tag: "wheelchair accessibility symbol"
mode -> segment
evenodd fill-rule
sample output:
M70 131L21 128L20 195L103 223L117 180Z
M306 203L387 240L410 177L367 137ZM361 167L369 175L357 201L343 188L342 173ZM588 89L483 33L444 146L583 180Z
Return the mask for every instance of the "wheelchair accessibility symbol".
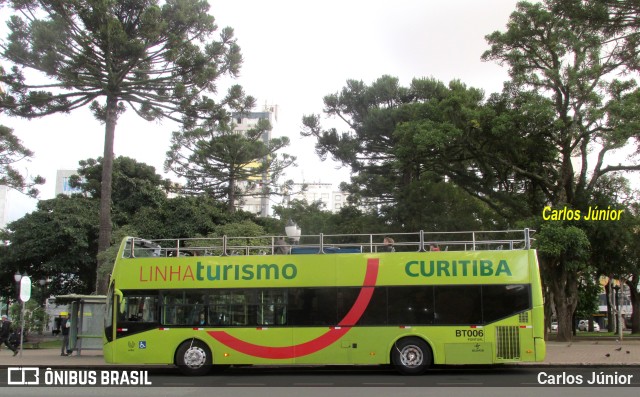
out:
M146 349L146 341L139 341L139 349Z

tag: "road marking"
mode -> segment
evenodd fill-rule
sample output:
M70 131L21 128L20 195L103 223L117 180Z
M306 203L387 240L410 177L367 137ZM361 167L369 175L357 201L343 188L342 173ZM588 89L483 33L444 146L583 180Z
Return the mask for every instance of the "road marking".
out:
M383 382L363 382L363 385L382 386L387 386L385 385L392 386L403 386L407 384L405 383L401 383Z
M484 383L480 382L449 382L445 383L437 383L437 385L451 386L460 385L484 385Z
M327 383L293 383L294 386L331 386L335 384L333 383L329 383L329 382Z
M227 383L228 386L240 386L244 387L255 386L266 386L266 384L264 383Z
M165 383L160 383L164 386L178 387L185 386L194 386L197 384L193 383L185 383L167 382Z

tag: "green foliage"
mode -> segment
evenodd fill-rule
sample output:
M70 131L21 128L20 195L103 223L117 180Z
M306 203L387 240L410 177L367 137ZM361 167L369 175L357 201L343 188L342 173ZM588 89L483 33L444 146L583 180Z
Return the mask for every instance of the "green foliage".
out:
M219 125L214 128L201 128L179 132L174 132L170 149L165 162L165 169L170 170L178 176L186 179L186 183L179 188L181 192L187 194L199 194L203 193L212 198L226 201L230 212L235 211L236 205L246 196L258 195L270 196L278 191L278 181L285 169L294 164L296 158L282 152L279 157L277 152L289 145L289 139L285 137L268 139L272 127L268 121L260 119L255 127L242 134L235 131L235 124Z
M598 278L593 274L583 276L580 281L578 304L575 311L577 319L590 319L599 309L599 295L601 292L601 287L598 282Z
M558 221L543 223L540 229L536 236L536 246L540 257L547 265L545 268L548 272L546 276L552 277L555 272L551 273L552 268L561 272L567 271L574 274L587 269L587 262L590 252L590 242L585 232L576 226L564 224Z
M23 146L21 141L13 134L13 130L0 124L0 185L4 185L24 193L29 196L36 198L39 193L37 186L45 183L45 179L39 176L34 177L28 180L13 166L20 161L26 159L33 157L33 152ZM2 92L0 88L0 96Z
M621 80L625 67L618 61L625 56L623 46L608 45L613 37L610 31L603 29L595 29L589 24L583 24L582 16L589 11L589 2L572 2L571 12L556 13L553 8L558 2L548 1L544 3L519 3L515 12L511 15L507 31L493 33L486 37L491 47L482 57L486 60L495 60L508 66L511 79L507 89L515 95L526 93L541 95L548 98L554 113L554 118L546 140L557 147L558 158L553 174L538 175L537 179L544 184L548 201L554 204L563 201L574 206L585 206L600 177L618 171L640 170L640 165L634 162L606 165L612 151L625 146L630 138L637 137L639 91L634 79ZM582 163L579 169L574 170L572 158L578 155ZM592 150L597 154L597 161L593 161L589 155Z
M32 299L26 302L24 313L24 328L26 332L25 336L32 335L42 335L45 328L49 321L49 317L42 306L37 302ZM12 326L13 330L17 330L22 327L22 303L17 303L10 306L10 318L12 322Z
M188 197L178 197L164 200L159 207L144 207L129 219L128 224L138 232L138 236L151 239L170 238L180 238L205 236L213 231L216 225L231 222L234 218L226 214L224 207L221 203L206 197L186 196ZM239 214L239 218L243 215Z
M166 193L171 187L171 183L168 179L164 179L155 172L155 168L131 158L121 156L114 159L112 179L113 221L116 225L122 225L128 223L129 219L144 207L155 208L160 206L166 198ZM86 196L100 199L102 175L102 158L83 160L79 162L78 174L70 177L70 186L81 189Z
M284 235L285 228L289 220L293 220L300 228L303 235L315 235L333 230L334 221L332 221L333 215L328 211L323 208L323 204L319 201L311 203L299 200L293 200L286 206L275 206L273 209L275 215L279 218L281 222L277 230L277 234Z
M303 135L317 138L316 151L324 159L329 153L337 160L351 167L353 177L347 189L353 202L379 212L391 222L409 229L461 227L471 225L475 229L488 220L486 216L490 211L481 207L488 205L494 210L499 209L500 204L486 198L485 192L495 192L495 179L481 178L482 182L471 188L464 176L479 170L472 153L464 149L470 136L483 125L488 116L482 102L484 94L479 90L467 87L459 81L452 81L448 86L433 79L414 79L409 87L400 86L397 78L383 76L370 85L350 79L341 92L324 97L325 113L329 116L337 116L345 122L349 130L340 134L335 128L323 130L318 115L305 116ZM485 199L485 205L469 197L459 208L452 204L463 195L455 193L461 189L471 191L475 189L476 196ZM479 215L466 221L460 221L459 213ZM439 190L443 188L454 197L443 197ZM495 148L487 145L483 150L488 153ZM439 221L434 222L438 213L443 214ZM449 183L443 176L450 178L455 184ZM456 221L440 221L457 217ZM509 178L510 174L502 176L503 180Z
M111 97L121 101L118 111L123 111L125 104L143 118L150 120L166 117L176 119L174 114L183 115L185 122L193 123L201 111L219 111L222 104L244 105L245 98L234 86L220 105L201 93L215 92L214 81L225 74L237 76L242 59L231 28L223 28L217 41L212 38L217 29L213 16L208 14L209 3L201 0L169 1L159 5L156 0L80 1L45 1L8 1L14 12L8 24L10 31L6 41L2 43L2 56L16 66L2 76L2 81L9 87L3 106L10 113L26 117L39 116L61 111L69 111L90 104L97 118L106 122L110 109L97 99ZM24 68L41 72L56 81L42 85L28 84L23 74Z
M217 103L209 96L216 93L215 81L224 76L237 77L242 59L231 28L222 29L218 39L213 38L217 29L206 0L165 1L161 4L156 0L78 0L30 1L16 0L6 2L15 10L8 23L9 31L7 39L0 44L3 58L12 64L10 72L0 71L0 81L6 85L8 91L0 97L0 108L12 115L30 118L71 111L89 105L96 118L105 124L105 143L101 189L99 251L105 251L109 246L111 230L111 185L115 129L118 116L129 107L145 120L170 119L183 123L185 129L193 129L200 122L210 125L229 118L229 111L243 111L253 106L254 99L245 95L239 85L230 87L225 97ZM106 292L106 280L97 275L96 292ZM36 71L37 77L27 79L25 71Z
M35 211L8 225L5 237L11 243L7 248L7 257L2 259L7 266L11 277L15 271L25 272L35 279L50 277L54 281L48 286L52 292L58 294L70 292L89 293L96 279L92 274L96 267L97 243L97 202L88 198L60 196L54 199L40 201Z

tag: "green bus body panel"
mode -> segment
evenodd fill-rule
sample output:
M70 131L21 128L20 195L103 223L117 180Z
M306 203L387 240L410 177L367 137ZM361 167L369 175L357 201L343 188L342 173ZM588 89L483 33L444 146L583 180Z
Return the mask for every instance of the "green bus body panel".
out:
M367 253L300 255L277 255L122 258L123 242L112 276L118 290L149 290L229 288L277 288L354 286L362 288L368 259L378 259L379 265L376 286L498 284L531 284L532 305L525 317L515 315L483 327L442 325L424 326L358 326L350 328L341 338L316 352L291 358L271 359L252 356L234 350L210 336L208 331L223 331L238 339L253 344L270 347L296 346L319 337L328 332L329 327L208 327L204 328L174 327L155 329L105 342L104 357L110 363L173 364L175 352L181 343L194 338L205 342L213 352L213 364L388 364L394 343L402 337L415 336L424 339L433 350L434 364L485 364L505 362L531 362L544 360L545 355L543 302L536 250ZM497 336L499 327L518 330L517 356L500 357ZM468 332L475 329L483 332Z
M323 286L361 286L368 258L379 258L379 272L377 285L443 285L528 283L530 279L529 255L536 256L532 251L461 251L455 252L420 253L350 254L248 256L153 258L118 259L113 275L117 280L119 289L162 289L300 287Z

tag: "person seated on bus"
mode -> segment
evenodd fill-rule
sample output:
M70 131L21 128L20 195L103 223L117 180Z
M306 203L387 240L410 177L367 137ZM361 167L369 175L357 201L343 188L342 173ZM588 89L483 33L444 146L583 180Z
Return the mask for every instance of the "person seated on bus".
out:
M435 244L431 244L430 247L430 251L434 251L435 252L440 251L440 250L439 246Z
M274 246L274 254L276 254L285 255L290 253L290 248L286 243L284 237L281 236L276 239Z
M395 243L393 238L386 236L383 241L383 246L378 250L381 252L395 252L394 243Z

